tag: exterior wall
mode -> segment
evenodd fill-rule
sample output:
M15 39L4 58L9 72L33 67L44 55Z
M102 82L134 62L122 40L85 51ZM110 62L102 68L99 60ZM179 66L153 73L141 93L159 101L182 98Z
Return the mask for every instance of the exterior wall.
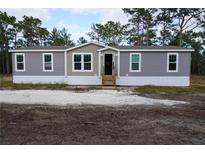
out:
M64 52L25 52L25 72L15 72L15 53L12 53L13 75L13 79L14 83L64 83L72 85L102 85L102 78L98 75L104 73L104 54L114 54L115 68L114 72L117 73L118 63L119 62L120 68L120 75L116 79L116 85L132 86L149 85L172 86L189 86L190 82L190 70L191 52L120 52L120 62L118 59L118 52L114 50L110 49L105 50L101 52L101 56L99 56L99 51L96 50L103 48L103 47L94 44L90 44L85 46L74 49L66 53L67 63L65 68L65 62ZM72 72L72 53L93 53L93 72ZM130 53L141 53L141 72L130 72ZM167 53L178 53L178 72L167 72ZM43 72L43 61L42 54L45 53L53 53L53 72ZM67 76L65 76L65 69L67 70Z
M15 69L15 53L12 53L12 62L13 68L12 66L13 75L16 76L51 76L63 76L64 74L64 52L53 52L53 71L51 72L44 72L43 69L43 60L42 56L43 52L26 52L25 55L25 72L16 72ZM50 52L44 52L47 53L52 53Z
M67 68L68 76L98 76L98 52L97 50L102 48L103 47L93 44L89 44L89 45L78 48L72 50L67 52ZM72 64L73 66L72 59L72 54L74 53L93 53L93 71L91 72L73 72L72 69Z
M130 72L130 53L134 53L132 52L121 52L120 55L120 76L190 76L190 69L191 53L185 52L178 52L178 59L179 57L178 64L178 72L167 72L167 53L170 53L168 52L135 52L137 53L141 53L141 72Z

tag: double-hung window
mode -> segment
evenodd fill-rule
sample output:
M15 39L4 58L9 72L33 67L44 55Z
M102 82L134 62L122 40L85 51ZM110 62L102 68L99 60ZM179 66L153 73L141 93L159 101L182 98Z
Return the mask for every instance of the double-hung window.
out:
M141 54L139 53L130 53L130 72L140 72L141 70Z
M15 56L15 65L16 71L25 71L25 54L23 53L16 53Z
M83 55L84 61L84 70L91 70L91 55L89 54L85 54Z
M73 53L73 71L77 71L88 72L92 71L92 53Z
M82 70L82 59L81 54L75 54L74 57L74 70Z
M43 71L53 71L53 53L43 53Z
M167 56L167 72L178 72L178 53L168 53Z

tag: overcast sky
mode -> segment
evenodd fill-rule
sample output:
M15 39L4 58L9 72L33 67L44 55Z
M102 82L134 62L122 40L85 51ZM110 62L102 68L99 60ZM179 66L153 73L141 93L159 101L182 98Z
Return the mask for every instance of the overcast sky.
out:
M90 30L91 25L97 23L104 23L110 20L115 21L119 21L123 24L127 23L128 18L123 12L121 9L68 9L1 9L0 7L0 10L4 12L5 11L10 15L15 16L18 20L22 20L23 15L32 16L38 18L42 20L42 26L47 28L49 31L54 27L60 28L60 29L64 27L68 29L69 33L73 34L72 35L71 37L75 42L79 37L83 36L87 39L90 39L86 35L85 33L89 32Z

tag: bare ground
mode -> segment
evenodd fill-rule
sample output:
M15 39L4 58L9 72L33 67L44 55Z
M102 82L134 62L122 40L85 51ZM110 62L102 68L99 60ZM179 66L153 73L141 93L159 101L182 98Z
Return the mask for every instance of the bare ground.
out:
M145 95L149 97L185 100L191 102L190 104L184 104L172 106L152 105L148 106L140 105L118 107L98 106L79 106L75 107L71 106L61 107L57 106L35 105L29 105L1 104L0 111L0 144L205 144L205 96L201 94L196 95L158 95Z

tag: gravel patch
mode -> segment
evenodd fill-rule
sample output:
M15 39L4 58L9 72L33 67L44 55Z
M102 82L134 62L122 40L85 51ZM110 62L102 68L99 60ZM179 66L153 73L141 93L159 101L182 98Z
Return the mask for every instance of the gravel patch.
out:
M156 99L144 97L132 94L133 93L128 91L106 90L95 90L83 92L68 91L52 90L1 90L0 93L0 102L4 103L19 104L38 104L59 105L63 105L61 106L70 105L82 105L86 104L95 105L118 106L127 105L141 105L139 104L148 105L156 105L161 104L170 106L171 105L188 103L189 102L172 100L162 99Z

